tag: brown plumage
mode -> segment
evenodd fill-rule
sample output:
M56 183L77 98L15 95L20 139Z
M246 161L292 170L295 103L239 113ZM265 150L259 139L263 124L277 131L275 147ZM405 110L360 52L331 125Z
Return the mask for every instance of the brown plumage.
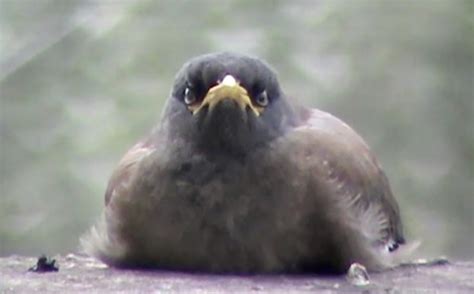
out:
M274 72L263 62L258 59L230 53L221 53L201 56L188 62L178 74L160 124L150 135L127 152L112 175L105 196L105 209L103 218L82 241L86 251L114 267L146 267L179 270L246 273L259 272L345 272L354 261L361 263L372 270L377 270L393 265L397 250L404 242L398 206L392 194L386 177L365 142L345 123L323 111L301 107L286 97L281 90Z

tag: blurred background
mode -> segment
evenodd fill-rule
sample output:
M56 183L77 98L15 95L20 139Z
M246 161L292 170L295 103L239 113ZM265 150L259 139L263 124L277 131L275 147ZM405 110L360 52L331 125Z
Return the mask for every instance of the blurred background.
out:
M364 137L380 159L400 203L408 237L423 241L419 256L445 255L457 259L474 259L474 1L453 0L383 1L374 0L254 1L247 0L169 1L126 1L0 0L0 256L14 254L64 253L78 250L78 237L90 227L101 213L107 180L122 154L156 123L177 71L186 60L202 53L225 50L250 54L265 58L279 73L280 81L286 93L305 104L331 112L351 125Z

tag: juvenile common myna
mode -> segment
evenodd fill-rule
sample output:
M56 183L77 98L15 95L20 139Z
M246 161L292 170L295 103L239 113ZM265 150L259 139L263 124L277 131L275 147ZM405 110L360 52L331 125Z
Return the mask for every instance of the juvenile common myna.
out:
M216 53L197 57L187 62L178 73L160 122L147 138L139 142L126 153L111 176L105 195L105 211L102 219L81 241L86 251L111 266L168 269L223 273L319 272L343 273L355 262L363 264L370 270L378 270L392 265L395 252L404 241L398 206L383 171L364 140L341 120L323 111L301 107L283 93L274 71L264 62L256 58L230 53Z

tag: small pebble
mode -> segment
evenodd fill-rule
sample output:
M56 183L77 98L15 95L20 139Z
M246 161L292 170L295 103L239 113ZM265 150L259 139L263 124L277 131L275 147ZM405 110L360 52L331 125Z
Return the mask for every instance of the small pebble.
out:
M370 279L366 269L364 266L358 263L353 263L350 267L347 273L346 277L348 281L352 284L356 286L365 286L370 284Z

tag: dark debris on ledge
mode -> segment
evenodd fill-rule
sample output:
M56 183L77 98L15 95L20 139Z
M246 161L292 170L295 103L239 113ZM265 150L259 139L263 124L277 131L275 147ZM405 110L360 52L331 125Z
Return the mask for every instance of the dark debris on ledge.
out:
M55 272L59 270L58 266L56 265L56 261L55 259L51 259L44 255L41 255L38 259L35 265L29 268L28 270L32 272L42 273L49 272Z

